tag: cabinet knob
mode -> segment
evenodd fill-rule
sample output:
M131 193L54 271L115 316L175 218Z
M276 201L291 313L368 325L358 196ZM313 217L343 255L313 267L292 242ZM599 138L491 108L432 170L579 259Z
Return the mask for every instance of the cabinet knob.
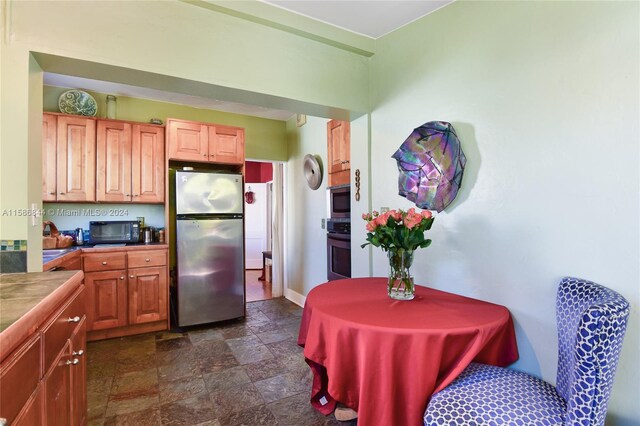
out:
M132 195L130 194L125 194L126 197L130 197Z
M103 261L102 264L103 265L107 265L107 261Z
M125 278L126 277L122 276L121 275L120 280L124 280Z
M150 262L150 258L145 258L145 262Z
M80 319L82 319L78 316L76 316L72 318L68 318L68 320L66 321L76 323L80 322Z
M130 279L131 277L133 280L134 276L135 275L130 275Z
M49 192L49 195L55 195L55 192ZM0 424L1 426L1 422Z
M79 364L80 360L76 358L72 359L74 360L68 360L66 363L66 365L75 365Z
M82 356L84 355L84 351L82 350L78 350L80 351L73 351L72 354L74 356Z
M65 195L65 193L64 192L60 192L59 195Z
M208 155L205 153L203 153L203 156L205 157Z

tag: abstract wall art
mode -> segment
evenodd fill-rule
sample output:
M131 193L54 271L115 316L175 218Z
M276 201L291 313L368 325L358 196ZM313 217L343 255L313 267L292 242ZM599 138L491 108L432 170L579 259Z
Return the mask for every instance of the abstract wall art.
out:
M397 162L399 173L398 185L400 195L415 203L417 207L442 212L455 198L461 185L466 159L456 132L450 123L441 121L433 121L424 124L413 131L392 156Z

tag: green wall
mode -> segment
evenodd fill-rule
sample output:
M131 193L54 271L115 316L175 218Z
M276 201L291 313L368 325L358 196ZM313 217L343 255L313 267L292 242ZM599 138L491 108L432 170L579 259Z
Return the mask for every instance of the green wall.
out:
M167 118L175 118L241 127L245 128L245 157L251 159L282 161L287 161L286 136L286 122L218 111L191 107L183 105L122 96L117 96L117 119L144 122L148 122L152 118L159 118L165 122ZM43 103L43 110L47 112L59 112L58 105L58 98L67 88L44 86ZM106 94L88 91L96 100L98 107L97 117L104 117L106 108Z
M180 1L148 2L127 2L13 1L2 1L1 15L0 72L0 209L28 209L41 206L41 113L43 109L42 78L43 71L249 104L329 117L348 115L350 111L367 112L369 103L368 82L368 58L361 48L347 49L326 42L328 34L342 32L336 29L324 33L325 41L311 35L255 20L250 20ZM41 268L41 218L1 216L0 221L0 239L28 239L28 270L35 271ZM272 152L262 145L248 151L249 158L281 158L283 151ZM265 133L259 141L270 141L270 135Z
M371 167L372 207L409 208L412 204L398 195L396 162L390 157L415 127L432 120L451 121L459 136L467 159L461 190L452 206L437 215L430 234L431 247L418 251L411 271L420 284L508 306L515 320L520 359L514 366L554 383L557 365L555 302L558 281L566 274L596 281L621 293L633 306L609 406L608 425L640 425L640 376L638 366L640 350L640 98L640 2L458 1L377 40L371 67L372 106L371 117ZM373 275L378 276L388 273L383 251L373 248Z

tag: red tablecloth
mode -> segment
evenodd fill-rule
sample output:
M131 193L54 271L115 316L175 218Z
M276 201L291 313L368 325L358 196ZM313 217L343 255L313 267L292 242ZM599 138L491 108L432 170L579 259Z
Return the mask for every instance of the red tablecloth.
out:
M311 402L321 413L330 414L338 401L358 411L358 426L402 426L421 425L423 412L431 395L447 386L473 361L502 366L510 364L519 359L513 325L509 311L502 306L416 285L416 298L411 301L394 301L386 295L386 278L359 278L334 281L316 287L307 295L297 344L304 346L304 355L314 374Z

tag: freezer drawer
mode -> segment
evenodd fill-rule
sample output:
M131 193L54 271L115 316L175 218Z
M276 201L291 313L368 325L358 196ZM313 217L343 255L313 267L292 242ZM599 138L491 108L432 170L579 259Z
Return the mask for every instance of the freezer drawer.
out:
M177 264L177 313L179 326L195 325L241 317L245 314L245 302L243 236L243 219L216 219L198 220L186 219L177 221L176 236Z
M243 200L243 186L242 175L185 171L176 171L176 215L205 214L242 214L244 205Z

